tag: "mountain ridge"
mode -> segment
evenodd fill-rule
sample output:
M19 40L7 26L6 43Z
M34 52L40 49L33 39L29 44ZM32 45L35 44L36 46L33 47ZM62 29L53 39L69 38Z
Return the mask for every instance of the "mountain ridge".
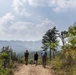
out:
M14 51L18 53L19 52L25 52L26 50L26 49L30 51L42 50L41 49L42 44L41 41L25 41L15 40L17 41L13 40L9 41L5 40L0 40L0 49L4 46L10 46L13 50Z

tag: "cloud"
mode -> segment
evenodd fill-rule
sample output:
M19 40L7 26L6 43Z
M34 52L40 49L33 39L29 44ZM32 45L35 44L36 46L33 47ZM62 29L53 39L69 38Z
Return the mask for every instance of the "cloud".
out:
M9 21L11 21L13 17L11 18L7 21L8 23L5 23L6 25L4 25L2 26L3 23L1 24L1 26L0 26L0 30L1 28L4 28L4 29L2 29L1 33L0 33L1 37L0 37L2 40L26 40L26 41L37 41L37 40L41 40L42 39L42 37L48 29L52 28L53 26L55 26L54 22L51 21L52 21L46 18L45 20L43 20L40 23L33 23L33 22L24 22L24 21L19 21L14 23L15 22L11 23L11 25L9 25L9 27L8 26ZM3 32L4 34L2 34ZM3 19L3 16L2 19ZM6 29L4 30L4 29ZM1 27L2 26L2 27Z
M14 35L15 39L19 39L19 40L36 41L36 40L41 40L42 39L42 37L49 28L52 28L54 26L54 22L51 21L47 19L43 20L41 23L37 23L37 24L31 22L17 22L12 25L10 28L10 30L12 30L12 32L14 32L13 35ZM15 32L14 32L15 31Z
M29 17L31 15L24 6L23 3L26 3L26 0L13 0L13 5L12 5L14 9L14 11L18 14L22 16Z
M72 10L76 8L76 0L57 0L56 3L56 7L52 9L56 12L65 12L69 10Z
M28 0L29 5L34 6L52 6L55 2L55 0Z
M33 6L45 6L52 7L52 9L56 12L62 12L66 11L70 9L75 9L76 7L76 0L34 0L36 1L32 0L28 0L29 4Z
M8 13L2 17L0 17L0 34L4 35L9 28L10 24L11 26L12 20L14 20L14 15L12 13Z
M76 8L76 0L14 0L13 2L13 6L16 12L20 13L22 15L28 16L31 14L27 13L26 8L27 7L22 7L27 4L33 7L50 7L50 9L52 9L54 11L59 13L60 12L65 12L69 10L72 10Z

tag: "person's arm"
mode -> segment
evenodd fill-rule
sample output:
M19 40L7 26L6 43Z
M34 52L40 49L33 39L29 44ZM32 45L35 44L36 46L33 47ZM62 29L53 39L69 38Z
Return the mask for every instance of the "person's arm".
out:
M41 55L42 57L42 53L41 51Z
M39 56L37 53L37 58Z
M28 54L29 56L29 53Z
M41 58L42 56L42 51L41 53Z

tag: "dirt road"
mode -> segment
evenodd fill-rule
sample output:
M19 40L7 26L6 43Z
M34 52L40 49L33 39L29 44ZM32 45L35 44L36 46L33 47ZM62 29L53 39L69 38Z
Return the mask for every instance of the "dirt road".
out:
M51 70L49 67L43 68L42 65L34 66L36 65L31 65L25 66L27 65L22 65L19 69L19 70L15 72L15 75L52 75Z

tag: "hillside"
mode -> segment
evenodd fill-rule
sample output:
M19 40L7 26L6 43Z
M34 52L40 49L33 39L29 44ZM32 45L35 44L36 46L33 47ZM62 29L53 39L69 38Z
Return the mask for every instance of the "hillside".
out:
M18 53L23 52L27 49L27 50L32 51L41 50L42 43L40 42L42 41L34 41L36 42L31 41L27 42L29 41L1 41L0 39L0 49L4 46L10 46L13 50L14 51Z

